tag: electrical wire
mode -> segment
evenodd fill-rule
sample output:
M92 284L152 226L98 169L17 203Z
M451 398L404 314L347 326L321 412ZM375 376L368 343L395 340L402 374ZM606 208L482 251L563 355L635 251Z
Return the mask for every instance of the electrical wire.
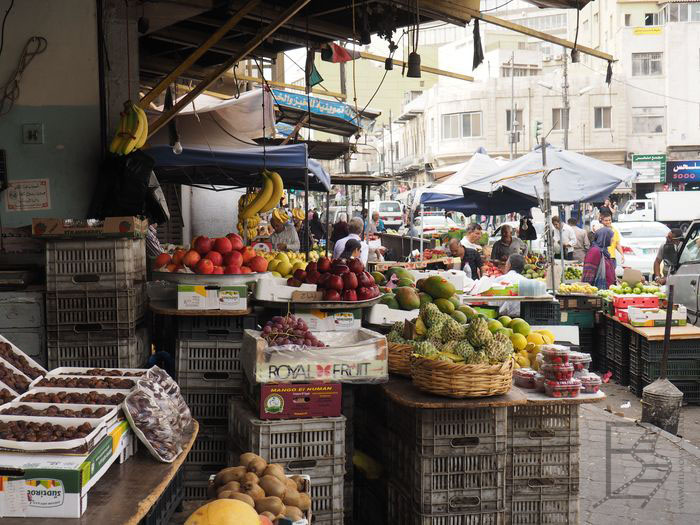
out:
M11 0L10 4L4 15L2 23L0 29L0 54L1 56L4 45L5 26L8 16L14 5L14 0Z
M495 7L488 9L480 10L481 13L493 11L500 9L506 6L514 1L515 0L509 0L504 3Z
M237 141L250 146L258 146L258 144L254 142L248 142L234 135L224 128L222 124L216 119L214 112L205 113L210 116L213 122L226 134Z
M22 76L26 69L35 57L45 52L48 45L46 38L39 36L31 36L21 52L17 67L11 75L9 79L0 89L0 117L6 115L12 108L20 96L20 84Z

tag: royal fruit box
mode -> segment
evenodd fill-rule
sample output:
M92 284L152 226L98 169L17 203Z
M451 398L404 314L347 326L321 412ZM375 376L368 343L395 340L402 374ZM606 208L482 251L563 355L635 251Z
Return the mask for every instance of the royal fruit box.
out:
M336 331L353 330L361 328L362 316L362 309L338 310L328 310L305 308L298 308L294 311L296 317L305 321L310 331L316 332L321 331Z
M667 310L656 308L644 308L630 307L627 309L628 323L634 326L644 327L666 326ZM672 311L671 326L685 326L687 323L687 307L680 305L676 309Z
M177 285L177 304L179 310L246 310L248 305L247 295L248 289L246 285L225 286L183 285Z
M327 347L302 347L293 345L270 347L259 331L245 330L240 355L241 365L250 383L271 383L295 381L300 382L323 381L354 383L382 383L388 380L387 342L384 335L364 328L354 330L317 332L313 334Z
M19 453L0 453L0 517L71 518L79 518L87 508L88 492L107 471L110 466L118 459L122 462L134 453L135 439L126 421L122 421L111 428L109 432L88 455L63 455Z

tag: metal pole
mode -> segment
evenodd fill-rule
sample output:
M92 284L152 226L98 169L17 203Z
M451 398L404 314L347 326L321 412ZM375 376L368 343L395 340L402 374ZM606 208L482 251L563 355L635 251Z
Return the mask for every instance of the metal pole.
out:
M330 192L331 191L327 192L326 207L326 254L328 257L330 246Z
M563 66L563 74L562 95L564 110L563 120L564 128L564 149L568 151L569 120L569 113L570 107L569 103L568 90L569 86L568 81L568 56L565 49L562 57L564 61Z
M419 233L420 235L420 252L421 256L423 255L424 233L424 206L421 205L421 228Z
M394 153L393 130L393 120L391 108L389 112L390 122L389 124L390 128L390 141L391 163L391 175L393 178L394 174Z
M512 160L514 158L515 138L515 113L514 90L514 50L511 55L510 65L511 75L511 101L510 124L510 132L509 136L510 140L510 154L509 158Z
M670 347L670 341L674 292L674 285L670 284L667 302L668 301L666 316L666 320L663 344L663 349L660 372L660 378L664 380L667 376L667 364Z
M345 63L341 61L340 66L340 90L342 94L347 96L347 80ZM347 174L350 172L350 159L349 155L346 151L343 155L344 173ZM349 144L349 137L343 137L343 144Z
M552 291L556 291L556 285L554 275L553 235L551 219L552 217L551 211L550 194L549 177L550 173L547 169L546 158L546 139L543 135L541 138L542 162L544 171L543 182L544 193L543 198L543 203L545 218L545 238L547 249L547 262L550 269Z

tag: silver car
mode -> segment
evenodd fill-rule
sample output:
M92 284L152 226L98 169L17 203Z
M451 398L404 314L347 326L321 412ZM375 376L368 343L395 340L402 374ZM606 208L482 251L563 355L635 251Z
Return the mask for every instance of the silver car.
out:
M684 240L680 248L678 262L671 270L668 283L674 285L674 302L686 306L688 313L688 321L696 325L700 325L699 285L700 281L700 221L694 221L687 230Z
M613 227L618 231L621 237L621 243L625 261L622 265L618 264L616 273L621 276L624 268L630 268L638 270L648 277L653 273L653 265L660 247L665 243L669 228L662 223L653 221L636 221L634 222L619 222L613 223Z

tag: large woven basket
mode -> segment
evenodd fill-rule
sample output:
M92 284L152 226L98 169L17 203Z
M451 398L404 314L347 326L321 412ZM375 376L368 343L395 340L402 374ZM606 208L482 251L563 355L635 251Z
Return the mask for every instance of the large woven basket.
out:
M446 361L431 360L423 357L412 355L411 360L411 374L413 382L420 390L441 396L456 398L467 398L493 396L507 393L512 387L513 360L509 359L501 364L492 365L470 364L457 364Z
M391 342L388 343L388 368L390 373L410 377L411 375L411 355L414 351L413 345Z

